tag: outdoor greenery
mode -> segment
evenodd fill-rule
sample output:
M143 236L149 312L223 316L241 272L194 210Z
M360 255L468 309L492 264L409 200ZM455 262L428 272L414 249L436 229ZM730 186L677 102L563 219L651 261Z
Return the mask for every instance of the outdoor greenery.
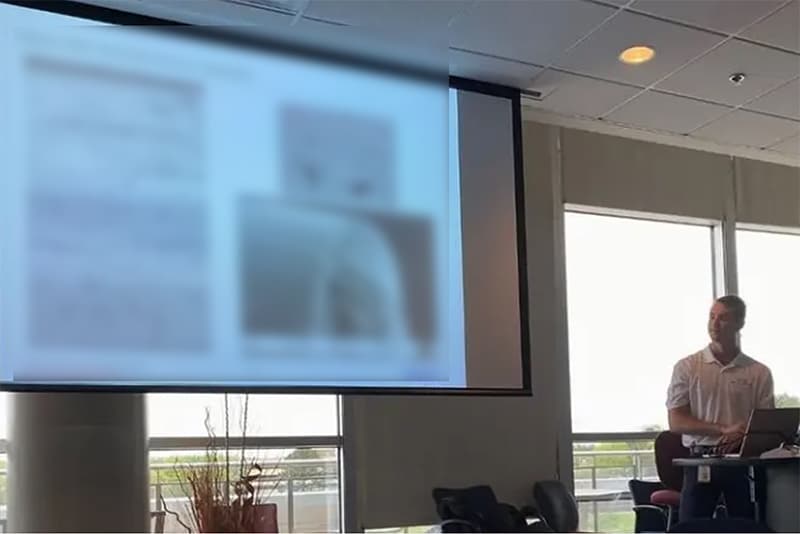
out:
M572 449L577 453L573 457L575 476L576 481L591 479L593 466L596 479L621 478L643 477L655 470L655 462L652 440L627 441L594 443L576 443ZM604 453L618 451L623 454L613 455L588 455L579 453ZM635 463L637 452L639 457L639 464Z
M598 530L601 532L618 532L631 533L634 531L635 521L635 514L631 511L624 512L612 512L600 513L599 516Z
M294 480L294 487L295 491L318 491L325 490L328 486L328 481L337 479L337 474L338 468L335 463L318 464L314 465L298 465L292 466L292 476ZM336 455L336 451L332 449L299 448L294 450L287 458L287 460L314 460L335 459Z
M324 464L310 465L294 464L292 460L336 459L336 449L298 448L281 457L267 459L257 451L246 451L245 458L259 458L264 467L265 481L270 484L278 484L277 491L283 492L287 491L287 481L291 475L293 483L293 490L301 492L326 490L330 485L330 480L337 480L338 466L335 461ZM182 467L195 463L204 463L207 459L205 453L201 452L181 453L151 460L150 475L151 484L160 484L165 496L183 496L184 492L181 486L182 477L181 473ZM238 465L241 459L241 451L231 451L231 465Z
M800 407L800 397L788 394L789 393L781 393L776 396L775 401L778 408Z

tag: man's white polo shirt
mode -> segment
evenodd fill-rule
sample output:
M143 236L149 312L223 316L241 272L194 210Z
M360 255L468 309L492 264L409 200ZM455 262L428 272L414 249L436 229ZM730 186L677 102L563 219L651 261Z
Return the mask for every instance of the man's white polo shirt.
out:
M709 346L702 350L682 359L674 367L672 377L667 396L667 408L672 409L686 405L690 406L691 414L700 420L727 425L747 421L751 411L756 408L774 408L774 392L772 376L768 367L740 352L728 365L724 365L715 358ZM684 446L717 444L719 436L684 435L682 439Z

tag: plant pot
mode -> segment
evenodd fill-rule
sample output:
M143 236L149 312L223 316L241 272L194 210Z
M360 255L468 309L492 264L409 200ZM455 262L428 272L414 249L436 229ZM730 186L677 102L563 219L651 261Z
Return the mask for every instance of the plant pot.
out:
M212 512L214 516L213 520L207 522L203 528L210 532L266 534L278 533L277 514L277 505L273 503L263 503L252 505L247 505L240 516L233 506L215 505Z
M262 503L253 506L253 523L253 533L278 533L277 510L277 504L273 503Z

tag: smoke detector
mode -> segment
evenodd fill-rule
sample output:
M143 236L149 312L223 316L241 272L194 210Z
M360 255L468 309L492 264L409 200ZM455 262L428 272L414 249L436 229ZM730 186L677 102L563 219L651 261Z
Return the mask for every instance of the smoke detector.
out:
M736 86L740 86L745 81L746 77L747 77L745 73L744 73L738 72L740 73L735 73L731 74L728 78L730 82Z

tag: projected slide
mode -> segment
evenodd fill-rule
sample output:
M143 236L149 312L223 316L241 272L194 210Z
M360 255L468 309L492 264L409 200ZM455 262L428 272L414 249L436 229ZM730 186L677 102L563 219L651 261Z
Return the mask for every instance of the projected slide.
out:
M513 159L509 100L491 97L471 98L440 84L263 50L244 49L166 32L108 26L0 4L0 117L2 176L0 180L0 385L130 386L151 387L522 388L522 357L517 278ZM458 116L466 109L489 110L480 126L466 129Z

